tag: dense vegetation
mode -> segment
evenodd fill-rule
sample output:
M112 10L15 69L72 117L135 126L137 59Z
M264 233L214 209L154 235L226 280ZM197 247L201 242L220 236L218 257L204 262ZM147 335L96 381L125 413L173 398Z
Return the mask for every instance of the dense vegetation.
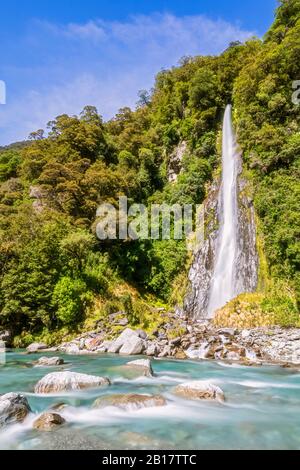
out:
M63 115L48 124L48 133L40 130L31 134L29 143L14 145L0 150L0 327L13 328L14 335L27 342L36 335L93 326L99 317L118 310L126 309L133 323L145 323L150 313L149 304L175 302L182 296L188 256L184 241L99 241L95 234L96 210L100 203L109 202L117 207L119 196L126 195L130 202L202 203L206 195L208 185L219 165L219 137L225 104L233 101L239 141L244 151L245 171L252 182L264 268L260 288L266 295L263 301L285 310L295 324L296 294L299 303L300 280L299 275L300 252L299 245L299 172L300 138L299 125L300 107L292 104L292 81L300 78L300 0L285 0L279 8L275 22L263 41L253 38L244 44L234 43L219 57L183 57L179 66L159 73L152 93L141 92L135 112L128 108L121 109L113 120L105 123L94 107L88 105L78 117ZM175 183L168 180L168 169L177 147L184 142L187 148L181 163L181 172Z

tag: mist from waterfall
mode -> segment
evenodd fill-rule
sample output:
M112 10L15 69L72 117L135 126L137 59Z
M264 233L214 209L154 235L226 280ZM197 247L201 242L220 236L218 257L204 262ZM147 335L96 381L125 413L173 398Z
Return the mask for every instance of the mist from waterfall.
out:
M232 110L230 105L227 105L225 113L223 127L222 162L222 179L219 204L219 219L220 227L216 250L215 264L211 281L207 313L209 318L213 317L215 311L222 307L229 301L237 295L236 287L236 262L238 255L238 201L237 197L238 193L238 165L239 155L237 151L236 142L232 127L232 120L231 116Z

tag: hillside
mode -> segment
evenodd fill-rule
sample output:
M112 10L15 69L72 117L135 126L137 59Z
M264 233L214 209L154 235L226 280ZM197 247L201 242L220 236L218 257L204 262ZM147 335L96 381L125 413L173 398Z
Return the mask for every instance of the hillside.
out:
M152 330L159 319L159 306L171 308L183 301L190 258L185 241L117 240L99 241L95 233L96 212L99 204L109 202L117 207L119 196L126 195L131 203L202 203L206 198L210 184L220 171L220 138L223 113L226 105L232 102L238 139L243 152L244 172L251 186L251 194L256 212L260 263L260 280L257 293L241 300L244 310L259 311L259 315L285 326L299 326L300 284L299 208L300 204L299 166L300 156L300 106L292 103L293 81L300 79L300 0L284 0L278 10L274 24L263 40L253 38L244 44L232 43L224 53L217 57L183 57L179 66L158 73L152 93L141 92L136 110L122 108L110 122L104 122L94 106L87 106L78 117L63 115L49 122L47 132L39 130L30 135L30 143L10 146L0 151L0 328L12 330L16 345L26 345L36 338L42 338L50 343L81 330L93 329L97 322L112 313L125 310L132 324ZM226 323L228 315L235 316L238 299L221 320Z

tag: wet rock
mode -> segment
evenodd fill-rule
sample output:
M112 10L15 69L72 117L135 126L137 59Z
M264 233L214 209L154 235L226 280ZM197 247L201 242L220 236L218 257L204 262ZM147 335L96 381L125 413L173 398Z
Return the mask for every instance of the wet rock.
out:
M65 419L60 416L60 415L56 413L52 413L48 412L41 415L38 419L34 421L33 425L34 429L47 432L51 431L65 423Z
M52 373L47 375L38 382L35 387L35 393L44 394L77 390L100 387L106 385L110 385L110 380L107 378L89 375L66 371L62 372L58 372Z
M137 355L142 354L145 349L145 345L144 340L139 337L133 335L124 343L119 352L120 355Z
M47 345L44 343L31 343L26 349L28 353L37 353L39 351L47 349Z
M104 341L96 350L97 352L101 352L104 353L108 352L112 344L112 341Z
M11 393L0 396L0 427L3 427L5 425L17 422L22 422L31 411L30 407L26 398L22 395L14 393Z
M50 367L62 365L64 364L64 360L62 358L56 357L49 358L45 357L41 357L37 362L35 365L35 367Z
M143 375L149 377L153 377L154 375L151 363L152 362L148 359L142 359L140 360L133 361L126 363L126 367L130 368L139 372Z
M174 390L175 394L184 398L194 400L214 400L223 402L225 399L224 392L218 387L212 384L201 381L191 381L193 382L188 382L177 386Z
M117 395L112 395L101 397L96 400L93 405L94 408L103 408L111 406L119 408L127 411L140 409L145 408L154 407L158 407L166 405L166 401L165 398L159 395L153 395L127 394L115 394Z

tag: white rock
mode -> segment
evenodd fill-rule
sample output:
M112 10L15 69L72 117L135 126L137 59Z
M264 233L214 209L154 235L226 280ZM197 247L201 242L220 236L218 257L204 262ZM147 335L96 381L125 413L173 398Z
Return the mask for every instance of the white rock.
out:
M33 343L29 345L26 350L27 350L28 353L35 353L41 350L43 350L47 349L48 346L44 343Z
M149 356L156 356L158 352L158 349L156 344L153 343L149 345L146 351L146 355Z
M132 336L128 338L119 351L119 354L124 355L137 355L141 354L144 350L145 348L145 344L143 340L135 335L132 335Z
M63 372L57 372L49 374L44 377L36 384L35 389L35 393L39 393L43 394L68 391L85 389L90 388L94 388L110 384L109 378L94 376L67 371Z
M192 381L190 382L184 383L177 386L174 391L176 395L178 395L184 398L195 400L214 400L223 402L225 399L224 392L218 387L210 383L203 381Z
M72 355L76 355L80 353L80 349L78 345L74 344L70 344L66 346L65 350L66 354Z
M247 339L251 336L251 332L248 330L243 330L241 334L242 339Z
M108 350L109 353L118 353L126 342L128 342L129 339L133 337L138 338L138 336L135 331L129 328L126 328L116 340L112 342Z

